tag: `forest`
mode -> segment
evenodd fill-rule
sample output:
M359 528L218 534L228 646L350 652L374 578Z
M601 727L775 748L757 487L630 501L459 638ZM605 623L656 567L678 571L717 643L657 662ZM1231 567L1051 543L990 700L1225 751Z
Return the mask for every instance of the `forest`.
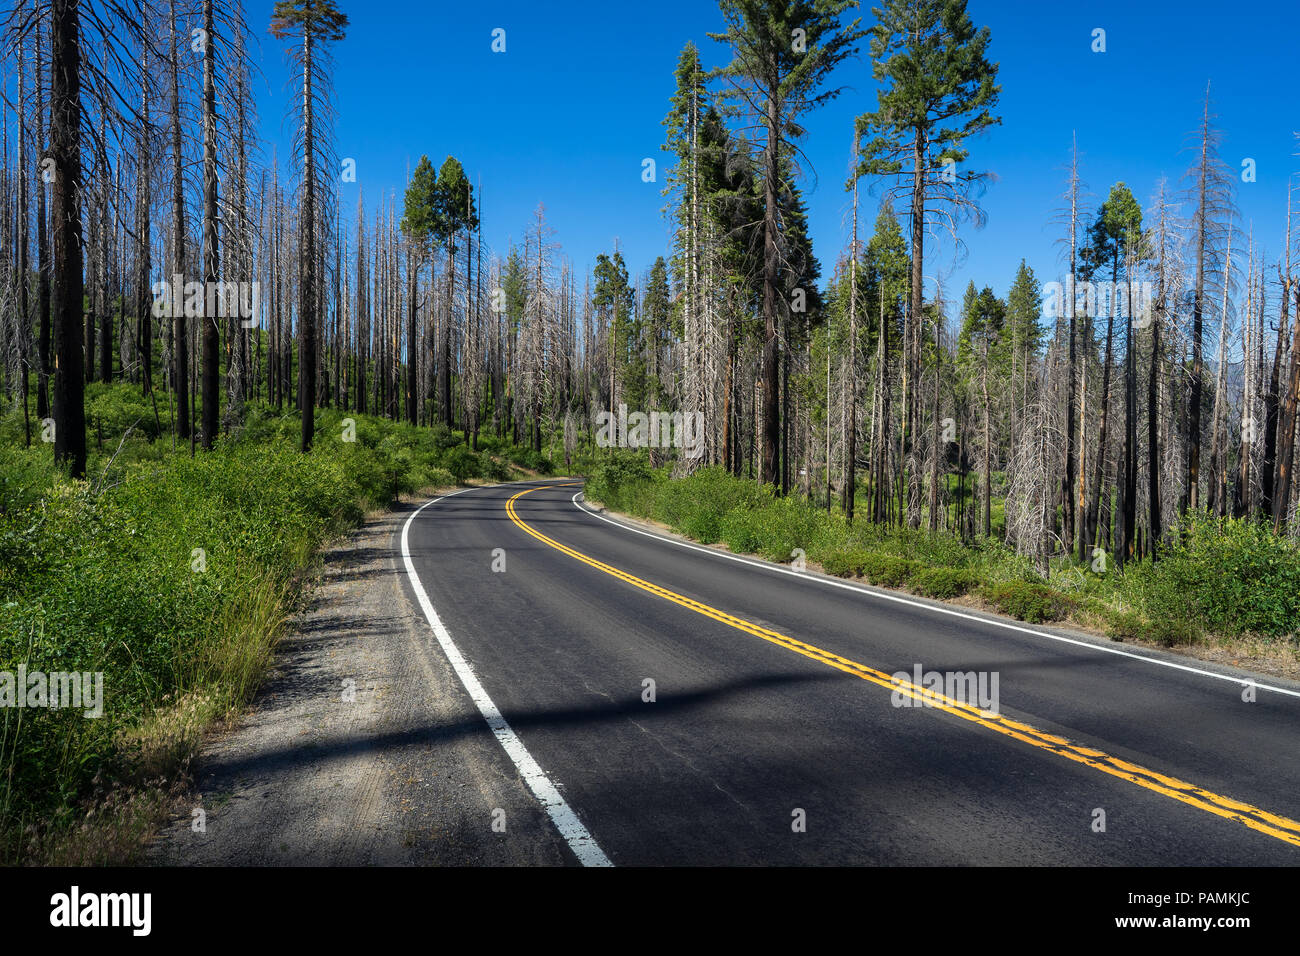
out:
M47 635L84 636L83 660L140 668L137 715L185 695L222 668L142 662L116 648L181 625L193 535L151 520L149 534L180 563L179 578L132 579L135 601L166 592L169 609L139 621L98 594L59 597L93 526L124 535L151 507L142 486L168 487L175 515L211 510L209 530L253 500L258 454L283 481L346 489L308 520L296 498L269 509L281 522L311 522L289 551L268 550L227 583L273 577L277 595L331 528L397 496L460 481L555 473L590 475L589 497L667 522L702 537L789 562L799 548L829 571L897 585L945 563L971 575L919 588L940 597L1017 584L1046 600L1099 600L1111 634L1137 639L1200 593L1195 630L1295 638L1300 586L1295 468L1300 366L1300 287L1292 270L1292 176L1273 199L1286 216L1285 237L1259 236L1236 208L1241 172L1224 158L1212 86L1207 83L1181 179L1087 187L1082 143L1062 142L1059 214L1049 225L1060 256L958 288L944 287L932 249L985 227L981 135L1001 123L999 67L965 0L883 0L870 12L847 0L718 0L716 32L703 32L662 69L676 80L662 117L663 199L673 241L654 262L629 263L616 244L584 266L568 259L541 203L505 246L493 246L481 224L493 190L454 156L414 163L403 191L342 208L341 186L356 174L336 153L332 67L349 43L346 2L281 0L265 23L231 0L13 0L4 14L0 178L0 621L6 628L0 662L61 653ZM812 248L800 144L808 117L843 93L840 67L856 62L877 85L844 138L848 178L821 186L842 191L851 211L843 248ZM603 449L598 423L621 407L689 416L701 426L693 448ZM258 49L285 54L294 69L292 154L258 142ZM217 588L182 630L196 641L230 610ZM784 514L764 535L740 533L737 512ZM13 734L0 747L8 794L16 791ZM349 430L367 459L342 461L339 438ZM99 763L69 773L69 793L82 792ZM286 526L247 527L247 541L283 536ZM994 605L1025 617L1022 594ZM704 45L725 61L706 69Z

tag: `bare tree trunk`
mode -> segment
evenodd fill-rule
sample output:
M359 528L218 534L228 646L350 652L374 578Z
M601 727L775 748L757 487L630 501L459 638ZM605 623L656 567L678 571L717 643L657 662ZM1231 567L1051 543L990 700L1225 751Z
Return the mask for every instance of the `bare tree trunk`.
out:
M440 409L442 421L449 427L453 426L454 418L451 400L451 363L452 347L455 274L455 237L453 232L447 239L448 255L446 278L447 289L446 306L446 313L442 335L441 361L438 372Z
M143 120L138 129L137 148L138 179L137 186L136 226L137 310L139 315L138 342L142 372L143 393L152 397L152 319L150 278L151 268L151 242L150 189L152 166L147 141L150 108L149 91L149 65L147 52L142 52L140 61L141 111Z
M885 318L883 287L881 291L877 344L877 386L880 404L879 417L880 425L876 439L877 448L873 450L873 466L875 473L873 495L873 522L879 524L888 522L889 490L888 452L891 446L889 435L890 415L890 385L888 376L889 328Z
M926 146L922 131L918 128L913 145L913 182L911 208L911 274L910 305L907 329L905 333L903 434L902 435L904 466L907 472L907 488L906 511L908 527L919 527L919 464L916 460L914 430L916 422L916 391L919 372L920 339L923 316L924 192L924 178L923 159Z
M113 318L113 302L109 292L112 264L110 256L110 243L113 233L113 218L111 214L110 195L117 195L116 191L110 192L113 188L115 175L111 170L105 151L101 150L102 163L100 185L103 198L100 208L99 254L100 258L99 282L96 290L100 305L100 313L97 331L99 358L98 376L101 383L110 385L112 378L112 341L115 324ZM107 120L101 117L101 138L106 134ZM87 348L92 344L88 339Z
M178 33L176 6L175 0L170 0L169 6L171 27L169 60L172 98L171 111L172 161L173 275L185 276L186 229L180 107ZM190 421L188 339L183 303L173 301L170 308L173 340L173 387L177 400L175 427L176 435L183 440L191 437Z
M216 297L211 294L218 280L217 171L216 144L215 46L216 40L212 0L203 0L202 14L205 36L203 55L203 189L204 201L203 224L203 254L205 299L202 323L202 402L201 439L204 450L211 450L215 441L219 422L219 316L209 313Z
M1261 491L1260 514L1272 518L1276 483L1276 467L1281 368L1288 326L1288 315L1291 285L1291 252L1292 192L1288 190L1285 242L1285 260L1278 265L1279 282L1281 287L1280 316L1269 384L1264 396L1264 435L1265 445L1261 465ZM1263 308L1261 300L1261 339L1262 335Z
M39 318L37 416L43 420L50 416L51 337L52 333L50 263L50 240L47 223L46 183L43 172L36 183L37 209L37 243L38 265L37 288L37 309ZM45 85L42 74L43 54L42 38L44 31L39 15L35 32L36 140L38 153L44 152L46 140L44 93ZM34 9L40 0L33 0Z
M1092 490L1092 501L1088 511L1088 547L1096 547L1104 531L1109 539L1110 509L1107 503L1104 522L1102 517L1103 489L1106 483L1105 462L1108 435L1109 413L1109 391L1112 363L1114 309L1112 305L1108 319L1107 336L1103 367L1103 377L1100 398L1101 403L1096 462L1094 466L1094 486Z
M31 425L29 415L29 372L31 356L31 317L29 309L29 253L30 231L28 199L30 174L26 120L20 105L18 118L19 154L19 178L17 253L16 263L19 280L19 297L16 329L18 340L20 375L19 385L22 395L25 446L31 446ZM25 84L26 74L25 39L20 39L18 46L19 103L26 104ZM37 182L38 191L44 188Z
M941 331L942 309L941 295L936 295L935 346L935 364L934 383L931 407L931 459L929 501L929 531L933 534L939 530L939 489L941 446L940 440L939 399L942 377L942 351L943 347Z
M1186 477L1187 487L1185 492L1187 508L1193 510L1200 506L1199 486L1201 455L1201 420L1203 357L1203 318L1206 277L1206 263L1208 239L1208 225L1206 221L1210 185L1208 179L1209 151L1209 97L1207 89L1202 134L1198 189L1198 207L1196 245L1196 273L1193 309L1192 355L1189 436L1189 446Z
M305 453L310 451L314 435L314 408L316 397L316 373L317 353L315 279L316 258L315 235L315 172L313 96L313 47L310 28L303 28L304 60L303 68L304 158L304 175L299 264L300 274L299 305L299 406L301 414L300 450Z
M1152 339L1150 368L1148 374L1147 398L1148 404L1148 484L1149 509L1148 532L1148 550L1154 557L1163 532L1162 525L1159 437L1159 377L1161 360L1160 329L1160 313L1152 314ZM1163 287L1160 291L1159 301L1163 301Z
M1293 305L1295 312L1295 324L1291 335L1292 351L1289 380L1280 411L1280 434L1278 464L1278 476L1276 485L1273 516L1275 533L1280 534L1285 524L1289 511L1291 475L1295 444L1297 417L1297 405L1300 400L1300 288L1297 288Z
M846 521L853 524L856 489L856 458L857 394L856 382L858 333L857 328L857 264L859 256L858 241L858 180L856 175L853 180L852 221L852 241L850 249L849 280L850 287L849 310L848 374L844 388L847 392L847 421L844 427L844 486L842 492L842 505ZM858 154L858 136L855 130L852 154L856 163ZM829 411L829 384L827 399Z
M779 347L777 321L778 297L778 210L777 183L779 171L778 150L783 129L776 84L773 80L767 100L764 184L764 248L763 293L764 334L760 375L762 386L761 407L762 455L759 478L760 484L774 484L778 479L780 429L779 424ZM775 77L777 67L773 62L770 73Z
M1217 368L1214 404L1212 408L1211 437L1211 484L1209 490L1209 510L1221 516L1226 513L1226 434L1223 425L1223 401L1226 385L1225 353L1228 309L1228 285L1226 274L1231 265L1231 240L1229 236L1228 256L1223 291L1221 318L1216 357Z
M988 338L987 333L984 338L982 367L983 437L982 462L983 466L982 484L983 500L983 533L985 537L991 536L991 452L990 401L988 385Z
M1241 518L1249 511L1251 492L1251 448L1255 437L1256 367L1252 359L1254 348L1254 289L1255 277L1253 239L1252 235L1248 256L1248 270L1245 319L1242 334L1244 374L1241 405L1242 426L1238 452L1238 466L1233 504L1233 517Z
M1077 139L1072 145L1070 176L1070 195L1069 270L1064 304L1068 310L1068 322L1066 428L1065 470L1063 478L1062 495L1064 526L1064 549L1068 555L1073 549L1078 520L1075 504L1076 458L1076 394L1080 387L1076 353L1077 345L1075 276L1077 265L1077 241L1079 188ZM1082 490L1077 497L1082 501Z
M72 478L84 478L86 470L86 450L81 312L83 292L82 260L80 131L81 115L79 0L51 0L51 101L50 156L53 160L52 206L53 236L53 297L54 345L57 361L54 386L53 413L55 424L54 459L67 468Z
M408 364L407 373L407 419L410 425L417 425L418 363L416 359L418 278L419 272L419 263L418 254L413 250L408 250L407 273L407 341Z
M1132 284L1130 280L1126 285L1127 306L1126 313L1125 422L1125 431L1122 484L1123 492L1120 518L1122 528L1119 538L1116 555L1121 568L1126 559L1133 555L1136 529L1137 497L1137 377L1134 347L1134 326ZM1132 276L1131 263L1126 269L1126 276Z

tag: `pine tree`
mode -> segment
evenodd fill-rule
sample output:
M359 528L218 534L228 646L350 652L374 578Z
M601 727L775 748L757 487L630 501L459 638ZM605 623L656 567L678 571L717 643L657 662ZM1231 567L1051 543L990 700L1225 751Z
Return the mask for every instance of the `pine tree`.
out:
M872 521L883 524L889 520L890 489L893 473L889 465L892 421L891 405L892 379L890 371L902 349L902 332L910 271L907 244L897 217L889 204L883 204L877 217L872 238L867 245L865 267L867 290L864 312L869 336L874 336L875 372L873 386L871 460L872 482Z
M758 119L763 132L763 342L760 377L762 385L760 483L774 484L780 479L780 319L780 219L779 198L783 185L781 173L792 150L791 139L804 115L838 95L840 89L820 90L838 63L856 52L856 43L862 35L856 20L844 27L840 16L852 5L850 0L795 0L786 4L767 0L719 0L727 29L710 37L730 45L733 61L714 74L732 82L752 109L763 111Z
M1012 351L1012 385L1018 371L1021 377L1020 384L1019 405L1023 408L1027 401L1029 370L1034 359L1042 353L1047 331L1042 323L1042 306L1039 284L1032 270L1022 258L1006 300L1006 325L1008 344Z
M441 354L438 370L440 412L443 423L450 427L454 422L451 399L453 316L455 273L456 238L461 229L473 230L478 224L470 183L459 160L449 155L439 171L435 188L434 234L447 250L447 287L446 316L442 333Z
M889 0L875 11L878 23L872 30L871 52L874 78L882 84L877 93L879 109L861 115L856 122L863 139L858 174L894 179L888 194L891 199L908 196L911 225L911 282L903 377L904 389L903 430L904 454L909 457L908 523L915 528L920 520L918 463L913 459L924 293L924 236L929 212L938 206L949 224L965 212L982 221L970 191L984 180L984 175L961 167L969 156L965 141L1001 121L992 114L1001 89L995 83L998 67L985 59L991 31L986 27L976 30L966 10L966 0Z
M646 397L648 403L657 407L668 397L664 379L667 372L666 355L671 343L671 296L667 263L661 255L656 259L647 278L642 306L642 317L644 348L647 360L646 377Z
M407 241L407 273L408 277L407 318L407 421L413 425L417 424L419 403L418 395L417 320L418 286L420 271L430 255L431 245L438 230L439 204L440 200L436 173L427 157L423 155L418 163L405 192L403 212L400 228Z

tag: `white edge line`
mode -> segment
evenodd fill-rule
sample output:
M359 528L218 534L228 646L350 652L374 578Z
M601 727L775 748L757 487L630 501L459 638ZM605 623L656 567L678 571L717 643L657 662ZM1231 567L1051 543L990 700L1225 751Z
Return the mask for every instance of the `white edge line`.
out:
M403 527L401 537L402 556L412 588L439 644L458 677L501 745L580 863L585 866L612 866L611 862L502 715L477 678L472 667L453 642L450 634L440 619L415 570L409 548L409 529L414 520L426 508L447 498L475 489L468 488L441 496L426 503L409 516Z
M906 597L865 588L851 583L793 570L777 564L757 560L678 540L628 525L597 512L583 502L577 500L584 492L579 492L572 497L572 502L580 511L629 532L644 535L660 541L778 573L791 575L802 580L839 588L877 599L896 602L936 613L948 615L1081 647L1230 682L1243 687L1249 686L1293 697L1300 698L1300 691L1259 683L1252 679L1236 677L1067 637L945 607L919 602Z

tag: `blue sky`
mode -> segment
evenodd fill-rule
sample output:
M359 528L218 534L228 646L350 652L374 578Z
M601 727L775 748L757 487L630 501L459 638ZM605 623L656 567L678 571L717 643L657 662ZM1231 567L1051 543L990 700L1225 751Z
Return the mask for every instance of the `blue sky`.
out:
M688 39L699 45L707 66L722 63L727 51L705 34L722 28L716 5L708 0L665 0L653 4L516 2L457 5L391 0L365 4L341 0L351 22L347 38L334 49L338 156L356 159L358 183L344 186L343 207L350 215L361 187L369 208L396 190L399 205L408 170L426 153L437 167L451 153L482 186L485 238L500 252L521 235L541 201L563 254L583 273L617 241L636 275L669 249L662 190L667 155L660 150L677 56ZM982 200L989 220L985 229L963 228L967 255L955 263L951 244L932 245L925 272L942 272L951 299L972 279L1004 294L1022 256L1045 282L1059 271L1057 210L1073 133L1078 136L1084 178L1099 203L1113 182L1123 179L1145 207L1163 174L1180 190L1207 80L1224 137L1222 156L1235 171L1248 156L1256 161L1256 183L1237 182L1242 222L1273 257L1282 250L1287 178L1300 167L1294 131L1300 131L1300 111L1291 84L1300 7L1294 0L1260 0L1232 5L1204 2L1042 2L1038 0L969 0L972 18L992 31L991 58L1000 63L1002 125L970 142L971 165L997 176ZM876 103L865 42L859 59L844 63L832 79L845 92L807 120L805 191L815 251L827 276L848 235L848 197L843 190L854 117ZM265 33L271 2L247 3L253 31L260 35L266 86L259 101L265 144L287 149L286 80L281 44ZM658 183L641 181L643 158L659 163ZM877 199L864 194L863 229L871 228ZM506 30L506 53L491 52L493 29ZM1106 30L1106 53L1091 52L1093 29Z

